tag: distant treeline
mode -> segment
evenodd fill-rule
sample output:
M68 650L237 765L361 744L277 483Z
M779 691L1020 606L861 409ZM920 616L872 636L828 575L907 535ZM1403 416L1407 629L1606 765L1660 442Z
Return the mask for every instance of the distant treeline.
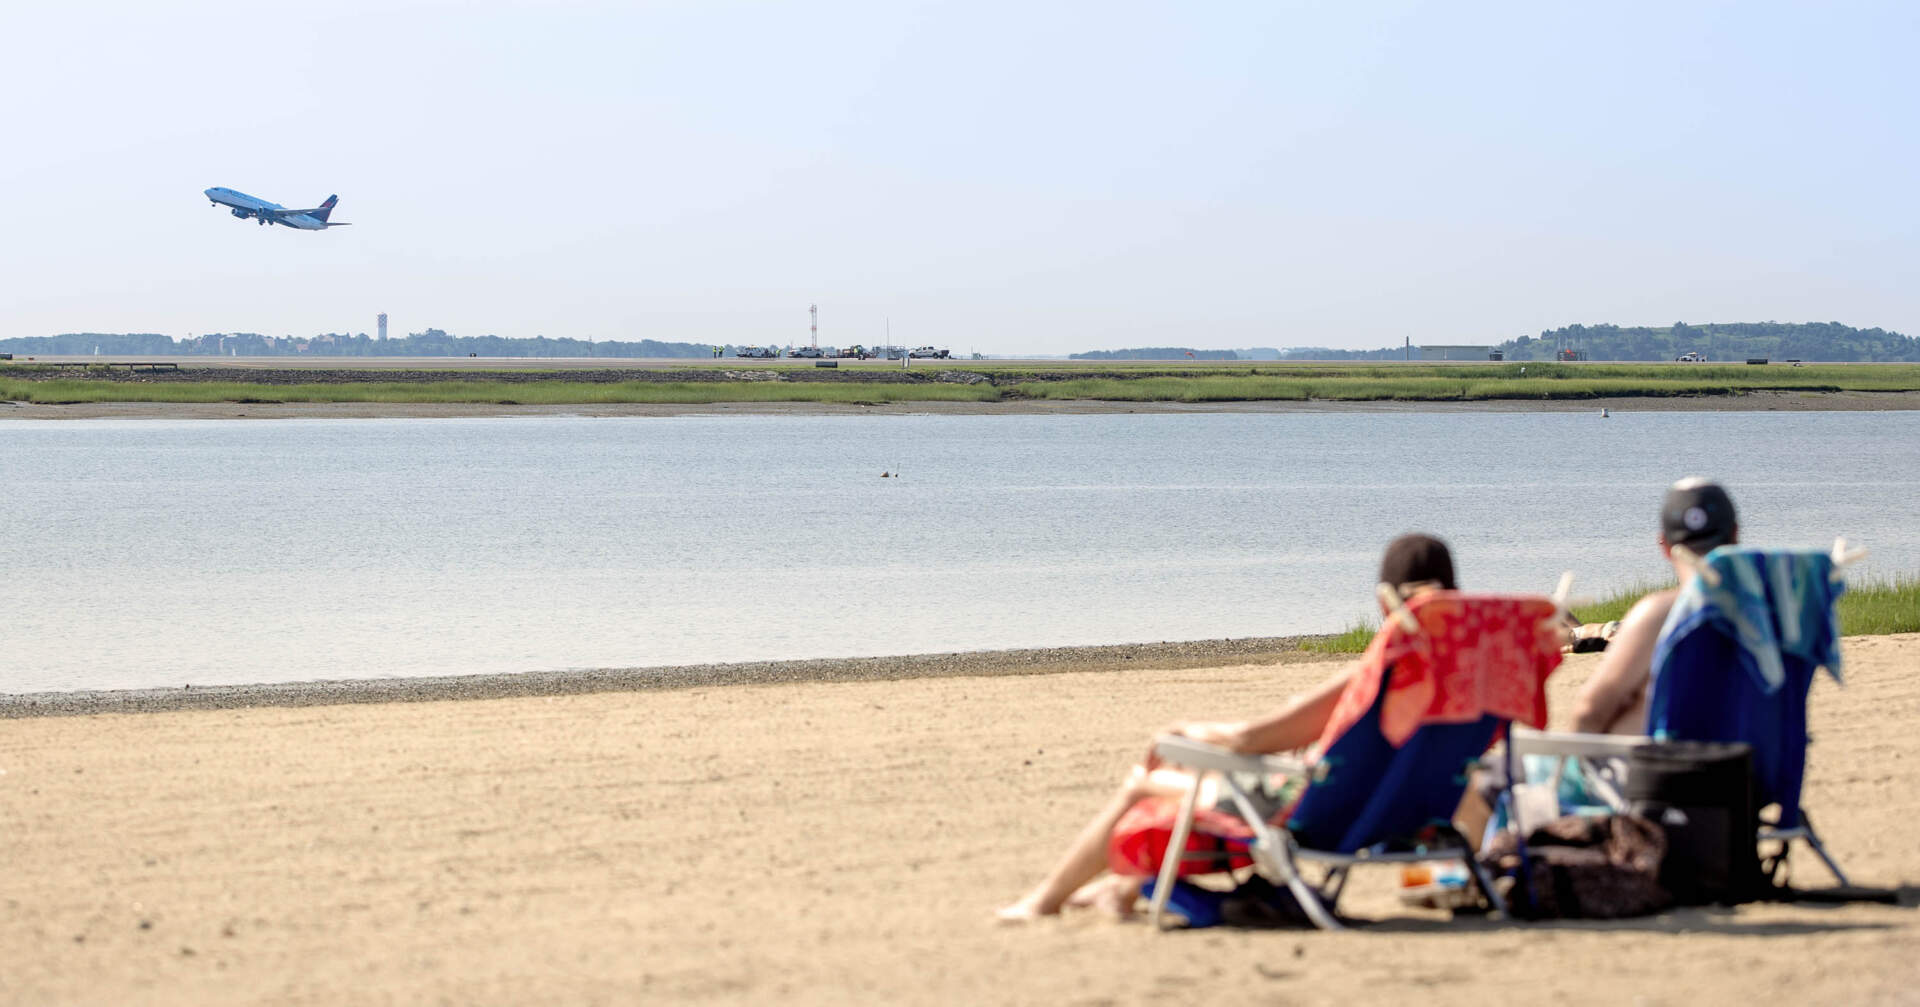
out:
M610 357L701 358L713 355L710 344L654 341L590 341L568 338L461 337L433 328L400 338L377 340L364 333L328 333L309 337L268 336L256 333L211 333L179 340L158 333L83 333L0 339L0 351L17 355L155 355L510 357ZM1563 348L1580 351L1593 361L1664 361L1692 352L1720 362L1762 357L1778 360L1920 362L1920 339L1879 328L1858 329L1838 323L1708 323L1697 325L1679 322L1663 327L1623 327L1609 324L1568 326L1491 345L1511 361L1551 360ZM1340 361L1403 360L1408 354L1403 345L1370 350L1353 350L1312 347L1205 350L1188 347L1152 347L1072 353L1076 360L1311 360ZM1421 358L1417 343L1411 357Z
M1878 328L1858 329L1836 322L1814 323L1707 323L1696 325L1680 322L1664 327L1622 327L1608 324L1571 326L1542 332L1538 338L1523 336L1499 345L1508 360L1551 360L1561 346L1583 351L1589 360L1624 361L1672 360L1686 353L1700 353L1714 361L1736 361L1748 358L1795 359L1825 361L1920 362L1920 339Z
M1204 350L1186 347L1148 347L1127 349L1092 351L1071 354L1069 359L1084 360L1179 360L1188 359L1211 360L1232 360L1241 359L1234 350Z
M1592 361L1670 361L1688 353L1699 353L1716 362L1758 358L1845 362L1920 362L1920 339L1878 328L1858 329L1839 323L1707 323L1696 325L1678 322L1666 327L1624 327L1608 324L1569 326L1490 345L1509 361L1550 361L1562 348L1579 351ZM1344 350L1321 347L1257 348L1238 351L1243 359L1344 361L1403 360L1410 352L1404 345L1370 350ZM1419 343L1411 347L1411 360L1421 360Z
M1333 361L1376 360L1406 360L1411 352L1412 359L1419 359L1418 347L1413 347L1410 352L1404 345L1373 350L1349 350L1320 347L1296 347L1265 351L1273 356L1251 355L1255 359Z
M492 336L460 337L433 329L381 341L362 334L329 333L307 337L267 336L255 333L211 333L180 340L154 333L74 333L51 336L0 339L0 351L20 355L156 355L320 356L525 357L648 357L696 358L712 356L712 345L656 341L588 341L569 338L511 338Z

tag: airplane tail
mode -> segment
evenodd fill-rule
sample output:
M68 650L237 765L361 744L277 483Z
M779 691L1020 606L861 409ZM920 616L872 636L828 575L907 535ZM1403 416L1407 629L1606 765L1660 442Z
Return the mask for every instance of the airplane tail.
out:
M327 221L333 208L337 205L338 196L335 194L329 196L311 216L312 216L323 222Z

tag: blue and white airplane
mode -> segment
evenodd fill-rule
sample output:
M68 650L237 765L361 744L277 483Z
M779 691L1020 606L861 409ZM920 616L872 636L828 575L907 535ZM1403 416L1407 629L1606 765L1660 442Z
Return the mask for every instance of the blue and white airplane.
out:
M303 230L322 230L334 226L351 226L344 222L330 222L328 218L338 199L337 195L330 195L319 207L310 209L289 209L228 188L215 187L204 190L204 194L215 205L229 206L233 215L242 219L253 218L259 225L278 224Z

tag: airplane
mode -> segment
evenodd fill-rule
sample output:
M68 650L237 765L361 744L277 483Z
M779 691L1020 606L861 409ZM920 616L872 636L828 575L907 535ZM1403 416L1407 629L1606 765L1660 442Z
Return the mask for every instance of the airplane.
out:
M328 218L338 199L337 195L330 195L319 207L310 209L289 209L228 188L215 187L204 190L204 195L215 205L224 205L230 208L233 215L242 219L253 218L259 225L278 224L302 230L321 230L335 226L352 226L344 222L330 222Z

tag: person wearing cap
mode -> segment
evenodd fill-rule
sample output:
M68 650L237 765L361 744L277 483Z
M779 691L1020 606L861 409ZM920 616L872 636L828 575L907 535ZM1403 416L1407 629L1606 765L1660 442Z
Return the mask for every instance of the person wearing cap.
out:
M1656 641L1680 591L1676 587L1649 594L1636 603L1622 620L1599 665L1577 695L1574 706L1574 730L1587 733L1643 734L1646 730L1647 696ZM1703 556L1714 548L1738 542L1738 522L1733 502L1724 488L1703 478L1690 477L1673 484L1663 500L1659 546L1682 583L1694 572L1687 555Z

